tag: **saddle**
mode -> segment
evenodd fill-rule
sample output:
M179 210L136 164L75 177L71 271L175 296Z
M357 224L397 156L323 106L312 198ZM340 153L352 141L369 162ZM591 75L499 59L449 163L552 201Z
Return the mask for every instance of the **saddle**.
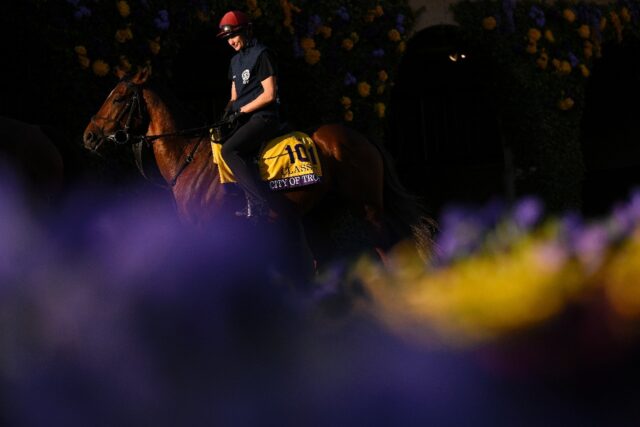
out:
M322 170L316 145L312 138L303 132L291 131L277 137L266 141L262 145L256 158L261 178L268 183L269 187L272 191L279 191L307 186L317 183L321 180ZM232 183L236 182L232 172L221 156L222 140L212 131L211 138L211 143L213 155L213 162L218 166L221 183Z

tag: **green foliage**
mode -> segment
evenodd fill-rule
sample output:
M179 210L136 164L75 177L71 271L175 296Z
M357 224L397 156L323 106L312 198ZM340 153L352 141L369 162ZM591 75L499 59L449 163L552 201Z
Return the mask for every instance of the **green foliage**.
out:
M502 108L503 122L508 141L513 148L519 168L523 173L523 182L521 187L524 191L536 189L547 201L552 209L578 207L580 203L580 185L584 171L580 146L580 123L585 100L585 86L593 64L602 54L603 45L639 35L640 1L630 0L601 4L561 1L550 3L529 0L519 1L510 0L500 1L487 0L474 2L466 0L452 6L454 17L469 38L490 55L501 71L496 81L495 93Z

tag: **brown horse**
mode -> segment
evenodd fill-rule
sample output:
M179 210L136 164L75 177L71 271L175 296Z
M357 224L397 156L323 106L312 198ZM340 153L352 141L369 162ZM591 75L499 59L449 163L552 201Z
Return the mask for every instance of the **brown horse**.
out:
M319 126L311 136L317 145L323 173L320 183L285 192L285 196L295 205L298 214L304 217L305 232L316 260L330 258L335 245L327 239L334 234L335 221L330 221L336 211L348 212L351 219L359 219L358 224L365 224L359 232L370 238L370 243L381 257L394 244L404 239L413 238L422 254L427 254L430 246L431 229L429 220L422 214L416 199L404 191L380 149L355 130L336 124ZM232 212L233 197L226 185L221 184L217 166L212 162L208 127L185 130L178 122L175 112L176 106L169 103L147 84L148 74L145 69L132 76L124 77L111 92L86 129L83 136L85 148L96 151L105 145L129 144L137 146L151 145L157 168L172 193L180 217L188 223L203 225Z

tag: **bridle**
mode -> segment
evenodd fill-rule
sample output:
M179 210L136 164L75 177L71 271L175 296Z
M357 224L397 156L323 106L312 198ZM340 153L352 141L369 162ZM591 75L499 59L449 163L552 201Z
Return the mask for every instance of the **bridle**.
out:
M142 92L142 85L128 80L123 80L129 90L124 96L113 99L113 104L126 102L123 109L113 118L94 115L90 121L99 129L100 133L97 137L98 143L90 150L95 153L106 140L121 146L133 146L136 159L136 165L143 176L149 180L143 169L140 154L143 142L149 148L154 141L161 138L178 136L190 138L199 137L198 141L186 156L174 176L168 183L171 188L175 186L180 175L193 161L198 150L205 136L211 134L213 139L219 139L221 134L221 128L229 124L225 119L211 125L154 135L146 135L146 131L141 134L131 134L131 128L135 113L140 122L144 124L143 128L148 129L150 121ZM126 114L126 121L122 127L109 134L104 133L104 123L121 123ZM99 125L98 121L103 121L103 126ZM136 147L137 143L142 145Z
M96 152L105 141L110 141L120 145L135 144L142 141L130 134L130 130L135 110L140 120L144 120L143 113L143 109L146 114L146 104L142 101L141 85L133 83L129 80L125 80L124 82L130 90L127 95L114 99L112 104L126 102L125 106L118 114L115 118L94 115L91 119L91 123L95 125L100 131L100 135L98 135L98 144L90 150ZM121 122L126 113L127 119L122 129L118 129L111 134L104 134L104 123L121 123ZM103 121L103 126L98 125L98 120Z

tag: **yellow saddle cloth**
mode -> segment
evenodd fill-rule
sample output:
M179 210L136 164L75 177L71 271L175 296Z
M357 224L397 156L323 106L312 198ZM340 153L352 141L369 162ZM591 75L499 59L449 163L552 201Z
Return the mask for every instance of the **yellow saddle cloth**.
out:
M295 131L271 140L264 144L259 154L259 168L262 179L268 182L271 190L276 191L305 186L319 182L322 176L322 171L315 142L305 133ZM218 166L221 183L237 182L232 172L223 159L221 153L222 144L211 142L213 154L213 162Z

